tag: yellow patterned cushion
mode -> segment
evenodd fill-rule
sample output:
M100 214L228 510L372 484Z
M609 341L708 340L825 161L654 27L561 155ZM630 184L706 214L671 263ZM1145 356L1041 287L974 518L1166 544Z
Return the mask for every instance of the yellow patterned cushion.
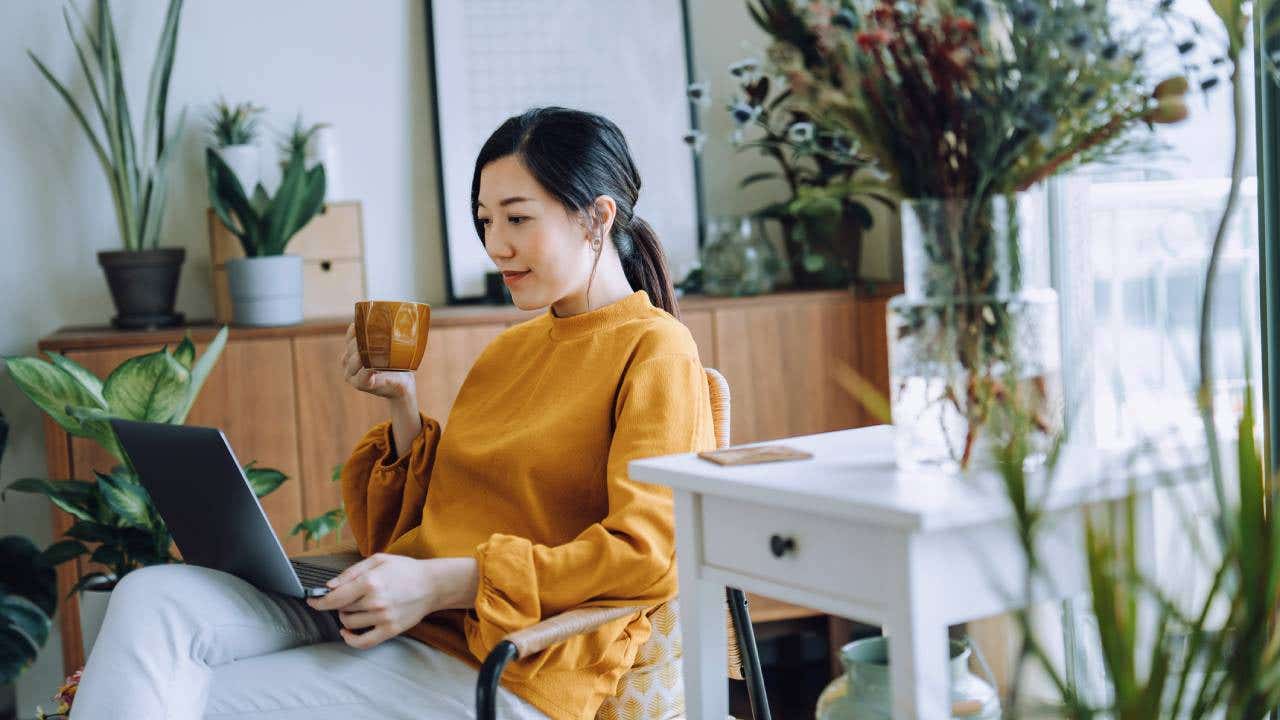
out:
M652 631L650 637L639 650L631 670L621 677L615 696L605 700L597 714L597 720L672 720L684 716L684 700L681 664L682 653L678 601L672 600L652 610L649 615Z

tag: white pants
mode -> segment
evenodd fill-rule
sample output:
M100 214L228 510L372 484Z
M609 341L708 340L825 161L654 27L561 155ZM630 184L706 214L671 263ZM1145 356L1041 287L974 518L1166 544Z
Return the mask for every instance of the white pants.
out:
M461 661L409 637L399 636L366 650L352 648L337 638L331 615L313 610L302 601L260 590L232 574L191 565L177 564L141 568L126 575L112 592L103 624L88 660L73 705L73 720L178 720L256 718L276 720L474 718L476 671ZM506 689L499 688L498 715L503 720L545 720L545 715Z

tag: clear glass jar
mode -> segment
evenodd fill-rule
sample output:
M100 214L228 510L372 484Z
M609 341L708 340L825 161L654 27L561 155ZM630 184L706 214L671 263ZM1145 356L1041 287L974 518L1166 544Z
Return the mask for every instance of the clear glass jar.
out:
M778 254L763 232L760 219L754 216L726 216L711 218L707 224L706 243L701 251L702 289L707 295L728 296L743 296L772 292L780 269Z
M903 200L901 210L905 292L889 301L888 314L891 409L895 427L898 465L906 469L940 469L951 473L994 467L999 450L1013 448L1016 438L1027 438L1023 461L1030 467L1042 461L1061 422L1062 410L1057 296L1049 287L1034 287L1023 274L1022 228L1027 214L1001 197L982 202L959 199Z

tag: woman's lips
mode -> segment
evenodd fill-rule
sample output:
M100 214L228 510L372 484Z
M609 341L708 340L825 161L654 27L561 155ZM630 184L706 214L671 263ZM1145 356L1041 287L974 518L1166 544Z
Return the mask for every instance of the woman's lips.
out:
M513 284L528 275L532 271L525 271L521 272L504 272L502 273L504 281L509 285Z

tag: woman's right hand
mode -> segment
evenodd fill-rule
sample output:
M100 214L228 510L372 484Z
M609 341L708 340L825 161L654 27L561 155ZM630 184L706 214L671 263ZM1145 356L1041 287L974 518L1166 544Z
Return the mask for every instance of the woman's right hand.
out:
M416 382L414 373L405 371L379 371L364 368L359 355L354 323L348 326L346 334L346 343L340 361L343 370L345 382L358 390L391 400L414 399L416 394ZM411 404L416 408L416 401Z

